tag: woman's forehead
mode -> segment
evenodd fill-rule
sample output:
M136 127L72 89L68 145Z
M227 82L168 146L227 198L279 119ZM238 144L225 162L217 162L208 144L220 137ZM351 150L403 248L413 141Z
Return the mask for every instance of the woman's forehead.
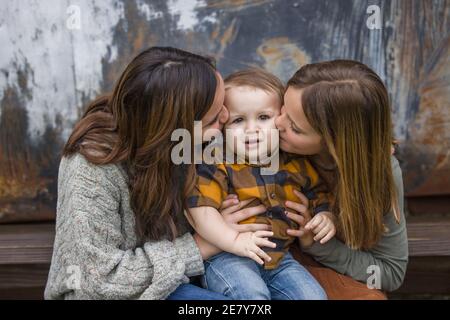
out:
M308 121L304 112L303 107L301 102L302 98L302 90L289 87L285 94L285 103L286 111L291 121L296 125L303 130L308 132L314 130Z
M301 118L304 116L301 103L301 90L289 87L286 91L284 99L286 110L286 111L291 119L295 122L296 122Z

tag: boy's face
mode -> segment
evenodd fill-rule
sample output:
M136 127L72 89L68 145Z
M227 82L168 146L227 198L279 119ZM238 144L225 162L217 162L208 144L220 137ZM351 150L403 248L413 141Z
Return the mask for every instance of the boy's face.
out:
M247 160L264 160L278 149L279 143L278 139L271 139L271 130L277 130L275 124L275 118L280 114L281 104L279 97L276 93L262 90L262 89L250 87L231 87L226 90L225 101L225 105L229 112L229 118L224 127L227 135L226 143L229 149L233 141L235 141L233 149L238 156ZM232 135L233 139L229 139Z

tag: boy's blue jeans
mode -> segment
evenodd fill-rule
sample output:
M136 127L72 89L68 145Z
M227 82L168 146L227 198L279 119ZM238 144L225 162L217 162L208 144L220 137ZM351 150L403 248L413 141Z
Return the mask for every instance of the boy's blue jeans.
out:
M241 257L227 252L223 252L205 261L205 274L202 279L203 284L205 288L224 295L234 300L327 300L326 293L314 277L287 252L276 269L270 270L266 270L250 258Z

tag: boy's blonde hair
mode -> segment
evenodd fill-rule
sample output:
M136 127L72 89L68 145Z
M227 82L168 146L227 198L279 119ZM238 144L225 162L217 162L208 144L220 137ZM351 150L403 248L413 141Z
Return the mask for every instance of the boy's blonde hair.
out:
M245 87L245 86L254 88L261 89L267 92L272 92L278 95L281 106L283 103L283 99L285 88L283 84L279 78L272 74L262 69L253 68L235 72L226 77L224 81L225 85L225 90L235 87Z

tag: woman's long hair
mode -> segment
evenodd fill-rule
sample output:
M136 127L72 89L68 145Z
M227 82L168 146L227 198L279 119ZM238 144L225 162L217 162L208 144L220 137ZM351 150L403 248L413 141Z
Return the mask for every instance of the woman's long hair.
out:
M176 142L171 142L171 135L174 130L180 128L187 129L193 136L194 120L201 120L213 103L217 85L217 81L214 62L210 59L174 48L152 47L141 53L132 60L120 77L111 95L101 97L90 104L82 118L76 125L63 150L63 157L79 152L92 163L99 165L113 163L118 163L124 166L129 175L131 205L136 217L136 231L140 242L166 237L172 239L176 237L179 224L178 217L183 212L185 200L185 186L192 186L195 171L192 165L175 165L171 159L171 151Z
M391 165L391 149L393 136L390 105L386 88L377 74L364 64L349 60L337 60L307 65L298 70L287 85L302 90L301 100L304 112L310 124L322 137L327 148L337 165L337 174L336 201L333 209L338 216L339 221L338 229L348 245L354 249L367 249L373 247L379 240L384 231L383 215L393 210L398 222L399 212L396 190Z

